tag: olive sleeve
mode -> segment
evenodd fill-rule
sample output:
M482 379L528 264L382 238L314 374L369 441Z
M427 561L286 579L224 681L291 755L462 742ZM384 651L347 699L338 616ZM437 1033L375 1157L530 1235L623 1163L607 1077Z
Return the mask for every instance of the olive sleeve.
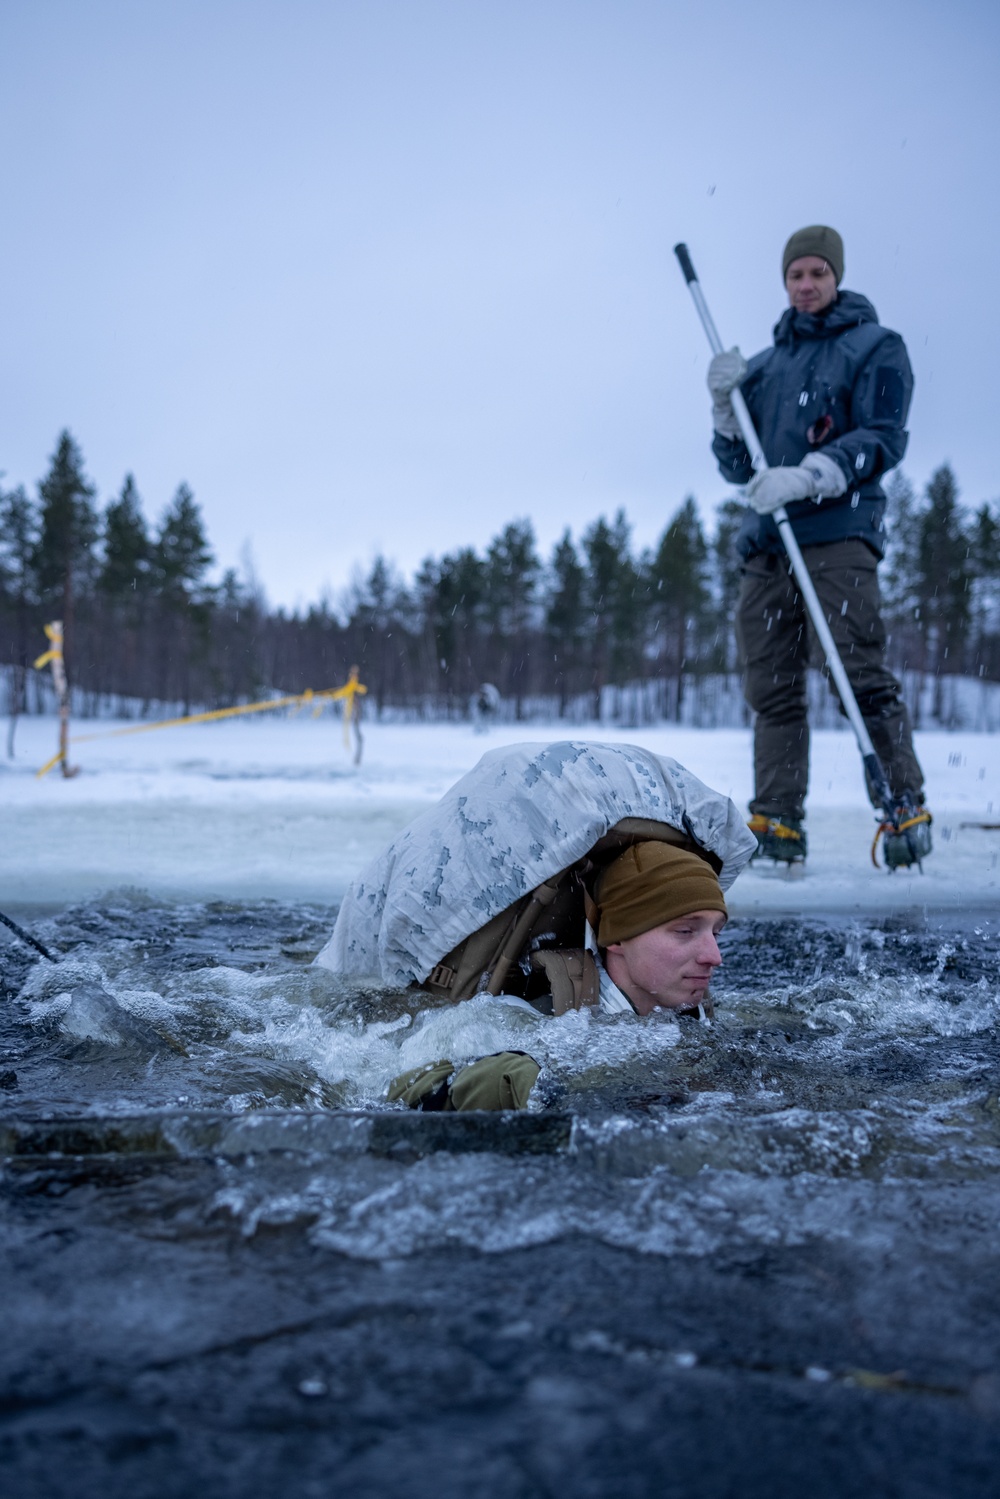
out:
M410 1070L394 1079L389 1089L388 1099L422 1111L518 1110L526 1107L533 1087L540 1073L540 1065L527 1053L508 1051L485 1057L456 1069L451 1061L443 1060Z

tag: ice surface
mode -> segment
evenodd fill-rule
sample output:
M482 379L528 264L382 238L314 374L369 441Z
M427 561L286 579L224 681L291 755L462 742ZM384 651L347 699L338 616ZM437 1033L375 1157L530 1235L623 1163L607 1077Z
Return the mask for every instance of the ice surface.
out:
M579 1370L579 1388L632 1419L635 1390L604 1391L611 1363L638 1369L659 1427L667 1404L650 1382L659 1365L698 1378L724 1355L738 1369L737 1408L768 1379L783 1410L807 1386L821 1399L824 1454L843 1441L828 1412L861 1367L926 1382L957 1422L967 1385L995 1416L996 1301L989 1259L1000 1228L998 834L960 824L998 821L998 739L920 735L935 816L936 848L923 878L875 873L867 862L872 826L849 736L816 735L808 875L797 883L753 867L735 882L712 1025L668 1017L540 1016L521 1005L484 1000L437 1007L424 995L340 978L313 964L346 883L405 821L428 806L487 748L522 736L498 731L485 740L458 726L368 727L366 766L347 770L337 730L310 720L108 740L81 748L79 778L34 780L54 725L22 722L15 766L0 766L0 909L14 905L60 960L54 966L0 932L0 1084L5 1117L41 1133L40 1154L10 1164L2 1232L14 1286L6 1347L11 1389L36 1403L24 1450L51 1452L51 1418L74 1448L62 1465L79 1488L80 1430L110 1431L136 1390L134 1446L162 1468L163 1445L150 1446L148 1382L177 1369L178 1405L155 1396L167 1442L195 1408L227 1412L220 1391L245 1402L254 1430L306 1430L271 1417L282 1382L329 1427L328 1398L351 1435L441 1371L450 1444L457 1379L479 1410L510 1409L477 1384L485 1361L520 1371L528 1350L549 1360L532 1378L548 1445L567 1359L601 1361ZM387 1080L404 1067L511 1047L534 1051L543 1064L533 1116L420 1116L385 1102ZM670 754L741 803L749 790L749 736L664 729L593 732ZM844 1429L878 1432L904 1396L875 1394L880 1410L842 1406ZM986 1493L997 1466L975 1449L979 1489L937 1483L935 1493ZM542 1147L507 1148L514 1125L556 1130ZM927 1425L933 1397L921 1387L906 1438ZM493 1264L481 1301L469 1300L469 1280ZM462 1149L468 1124L485 1130L473 1154ZM218 1369L217 1385L196 1383L200 1365ZM714 1412L718 1382L696 1401ZM288 1339L307 1326L308 1355ZM142 1129L161 1110L169 1129Z
M271 898L335 903L364 866L407 822L424 811L488 749L529 739L584 738L640 745L681 762L707 783L745 807L751 788L751 739L747 730L698 730L666 724L651 728L503 726L482 737L463 724L365 725L365 763L356 770L349 764L336 723L303 717L265 722L223 723L83 742L72 754L82 773L72 780L34 775L56 746L55 720L25 717L18 725L16 761L0 761L0 908L54 906L127 884L169 898ZM868 853L876 825L863 791L857 750L851 734L821 730L813 735L808 825L810 852L805 878L794 881L770 866L751 866L731 891L733 911L759 915L772 911L888 913L926 909L995 910L1000 904L1000 833L965 824L1000 823L1000 736L930 731L916 736L934 819L934 850L922 874L873 870Z

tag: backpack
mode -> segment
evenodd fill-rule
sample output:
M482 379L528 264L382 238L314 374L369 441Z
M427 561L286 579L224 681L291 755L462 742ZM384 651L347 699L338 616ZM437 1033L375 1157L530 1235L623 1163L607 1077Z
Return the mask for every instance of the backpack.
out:
M533 1002L548 993L591 994L595 989L596 969L583 958L557 962L552 954L582 950L593 881L601 868L631 843L655 838L692 849L710 860L725 892L758 847L733 800L709 787L676 761L635 745L576 740L510 745L490 751L435 804L399 832L345 892L330 939L315 961L336 973L404 989L416 985L455 1003L481 991L521 994Z

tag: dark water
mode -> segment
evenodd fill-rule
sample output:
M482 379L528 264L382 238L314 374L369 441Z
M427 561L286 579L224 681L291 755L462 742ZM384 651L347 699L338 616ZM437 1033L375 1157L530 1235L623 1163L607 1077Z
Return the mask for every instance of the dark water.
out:
M0 1125L6 1156L0 1241L9 1296L0 1356L0 1463L18 1495L355 1494L611 1495L994 1494L1000 1447L1000 1045L1000 951L996 923L741 921L728 928L715 1024L575 1016L554 1023L490 1001L423 1013L418 998L347 985L310 964L330 929L330 911L273 904L161 906L131 892L51 916L33 927L61 960L53 967L0 937ZM515 1044L543 1061L538 1104L527 1116L453 1119L415 1116L382 1103L389 1077L420 1060L483 1054Z

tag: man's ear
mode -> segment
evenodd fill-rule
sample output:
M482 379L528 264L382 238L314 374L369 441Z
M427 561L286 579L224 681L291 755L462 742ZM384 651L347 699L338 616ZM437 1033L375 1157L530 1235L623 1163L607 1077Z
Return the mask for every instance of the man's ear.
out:
M607 945L603 950L607 954L621 955L623 950L621 942L616 942Z

